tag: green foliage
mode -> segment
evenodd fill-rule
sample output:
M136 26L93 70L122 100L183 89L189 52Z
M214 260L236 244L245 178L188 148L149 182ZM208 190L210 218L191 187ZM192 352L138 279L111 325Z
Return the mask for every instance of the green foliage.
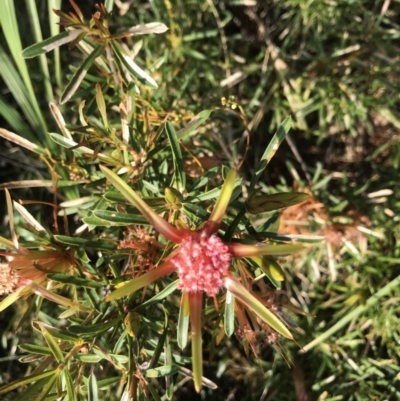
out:
M135 194L173 226L195 230L207 221L231 166L239 169L242 180L235 181L227 215L222 220L220 236L226 242L261 243L265 241L291 253L294 241L305 244L308 250L286 260L273 256L253 256L233 262L232 271L259 301L258 312L279 328L291 331L299 345L283 339L248 308L238 303L233 290L205 300L202 314L204 374L201 398L226 400L232 390L242 400L278 399L358 400L399 399L398 288L400 187L398 182L399 76L396 42L399 35L395 2L275 0L243 7L236 2L198 2L152 1L141 7L111 1L82 12L74 2L48 1L48 13L27 1L27 13L19 13L18 1L8 0L0 18L3 35L0 48L1 74L5 89L0 96L0 113L6 124L0 136L20 147L19 156L6 156L11 165L20 159L24 167L11 169L0 189L10 189L18 215L13 216L11 197L7 195L11 238L0 237L1 255L14 258L7 266L34 284L19 281L19 287L0 303L5 317L11 321L1 336L3 349L13 341L8 358L17 358L9 367L0 357L0 396L7 400L185 399L193 391L191 370L189 300L179 296L177 275L159 277L142 290L141 280L177 249L150 224L136 203L126 203L126 194L134 188ZM106 166L121 178L129 191L115 190L98 166ZM122 299L105 302L115 288L125 289ZM14 276L4 276L11 284L19 280Z

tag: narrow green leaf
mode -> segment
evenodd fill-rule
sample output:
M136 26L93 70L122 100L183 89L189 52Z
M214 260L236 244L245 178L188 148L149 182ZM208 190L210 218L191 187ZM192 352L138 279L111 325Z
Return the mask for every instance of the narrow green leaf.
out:
M33 58L50 51L74 40L83 30L75 29L74 30L66 31L60 33L56 35L44 40L39 43L34 44L26 48L22 51L21 56L26 59Z
M0 75L3 79L7 87L10 91L26 117L30 125L37 136L36 141L32 142L37 142L43 145L47 142L45 137L45 133L47 130L44 123L41 118L41 111L38 112L35 106L31 104L28 90L25 84L21 79L13 64L9 59L2 46L0 46Z
M67 102L71 98L78 88L85 76L97 57L101 54L105 47L104 45L97 45L94 49L89 55L82 63L76 71L68 84L62 94L60 99L60 103L63 104Z
M291 125L291 118L287 117L282 123L273 137L270 142L263 154L250 183L249 192L251 194L255 187L262 174L269 162L275 154L279 147L282 142L288 133Z
M88 384L88 401L99 401L98 386L96 377L92 372L89 377Z
M145 302L136 307L135 310L139 310L142 308L146 308L150 305L156 302L160 302L161 301L170 295L176 290L179 280L175 280L167 286L161 291L159 292L154 296Z
M132 77L137 79L141 82L149 85L154 88L159 87L155 80L142 69L135 63L133 61L130 57L124 54L122 48L120 51L119 45L115 42L111 42L111 46L114 52L118 59L126 69Z
M31 142L37 142L37 138L36 138L28 124L26 124L24 116L15 108L15 106L8 103L5 100L1 95L0 97L0 114L9 125L14 132L23 132L25 138Z
M184 190L186 186L186 177L184 167L183 159L179 142L174 128L172 124L168 120L165 125L165 130L168 137L171 148L174 167L174 173L172 183L171 185L172 187L174 182L176 185L176 190L180 191Z
M50 379L50 377L45 377L34 382L24 388L24 391L20 392L20 394L15 397L12 401L25 401L29 400L29 401L33 400L34 401L37 396L46 384Z
M80 145L74 141L67 138L59 134L55 133L47 133L53 141L63 147L68 148L76 147L73 151L76 155L84 154L95 155L94 150L84 146L78 146L76 145ZM101 153L96 153L96 157L100 160L104 161L108 163L114 163L115 161L114 159L105 155Z
M10 294L0 302L0 312L4 310L10 306L15 302L22 296L28 294L30 292L29 288L25 287L19 287L19 288Z
M67 331L56 328L44 323L40 323L40 326L36 321L32 323L33 327L39 331L41 330L41 327L45 327L46 329L53 337L63 341L67 341L71 343L75 343L81 340L80 339L79 337L68 332Z
M103 123L105 128L107 129L109 128L109 124L107 114L106 105L104 97L101 86L98 82L95 87L96 89L96 100L98 108L100 112Z
M304 247L300 245L281 244L277 245L271 245L262 243L257 245L251 245L239 243L231 243L227 246L229 246L231 252L234 257L248 257L268 255L285 255L297 252L304 249Z
M175 365L172 367L176 368L176 372L169 371L171 372L165 376L165 380L166 396L167 400L172 400L174 392L174 383L172 379L172 374L178 372L179 368ZM170 334L168 334L166 338L166 340L164 350L164 366L168 366L172 364L173 364L173 354L171 341Z
M126 197L118 191L111 190L106 192L102 195L104 199L113 202L123 203L127 201ZM165 207L165 199L162 197L143 197L143 199L149 206L154 207Z
M191 134L193 132L207 120L211 114L212 110L204 110L201 112L195 117L183 128L178 131L176 135L179 140L181 140L185 138Z
M28 352L32 354L47 355L51 355L52 353L50 349L50 348L33 344L19 344L18 347L22 350Z
M44 336L45 340L49 347L57 362L60 363L64 362L64 356L57 342L53 336L47 331L45 327L41 326L40 327L41 331L43 336Z
M189 299L190 317L190 322L192 353L192 365L193 377L194 385L196 392L200 392L202 386L203 366L203 358L202 335L202 316L203 292L193 292L188 294Z
M33 127L37 128L42 140L52 146L51 142L47 142L47 138L44 136L47 131L46 124L38 102L38 97L36 96L26 62L20 55L22 50L19 28L16 16L14 0L3 0L0 16L0 23L9 48L12 54L13 63L10 63L10 61L1 48L1 51L7 60L6 60L11 66L14 77L21 76L24 84L20 89L24 94L24 102L28 103L33 115L31 121L28 117L28 120ZM4 70L8 68L4 59L0 61L1 68L0 73L4 77L5 72ZM26 112L21 105L23 111ZM7 86L11 89L8 83ZM14 68L16 64L17 69Z
M162 401L162 400L159 394L159 390L154 387L151 383L147 383L147 388L149 389L152 396L154 400L155 401Z
M107 11L107 12L111 13L113 9L114 4L114 0L105 0L104 5Z
M44 378L54 375L57 371L57 369L52 369L47 371L32 375L27 376L12 382L2 387L0 387L0 395L5 394L11 391L32 383Z
M175 266L167 262L154 269L138 277L128 281L118 288L110 294L106 296L105 301L107 302L118 299L124 296L130 295L147 285L148 285L162 277L163 277L171 273L175 270Z
M66 388L68 396L68 401L75 401L77 400L77 396L71 374L67 366L65 369L64 367L62 374L63 374L66 386Z
M69 276L59 273L52 273L47 275L47 277L51 280L59 282L66 284L73 285L78 287L93 288L99 288L103 287L108 284L105 283L74 276Z
M96 363L100 362L103 358L98 355L88 354L75 354L74 357L74 359L78 360L85 363Z
M226 296L225 308L224 313L224 327L226 335L229 337L233 334L234 330L234 325L235 311L234 313L235 298L234 296L231 292L227 291Z
M244 287L238 282L232 278L227 278L225 284L226 288L234 294L238 300L248 307L252 311L256 314L266 323L273 329L278 333L287 338L293 339L292 335L281 320L278 318L256 298Z
M116 212L105 210L97 210L93 212L94 217L111 222L126 225L132 224L149 225L146 219L141 215L137 215L125 213Z
M87 248L93 248L99 251L112 251L116 249L116 244L110 241L92 240L87 240L82 238L74 237L70 237L62 235L54 235L55 240L63 244L73 246L79 247L81 246Z
M271 256L263 256L262 259L262 263L260 264L260 268L262 269L265 274L269 273L273 280L280 282L284 281L285 277L284 271L283 270L277 261ZM253 260L255 259L254 257Z
M177 340L178 346L182 349L186 348L188 338L189 322L189 301L187 293L183 293L182 296L181 305L179 311L178 323L177 332Z
M76 325L70 326L68 329L69 332L84 338L93 337L105 332L111 328L117 326L121 322L122 318L118 317L105 323L95 324L90 325L86 326Z
M324 236L315 235L299 234L283 234L271 232L258 232L260 235L275 241L296 241L302 243L320 243L320 242L325 240Z
M98 381L97 384L99 389L108 389L114 384L116 384L120 382L121 378L120 376L114 376L116 377L111 377ZM82 386L82 390L85 391L87 391L86 390L84 386Z
M61 373L59 370L57 370L54 375L50 377L48 381L43 388L42 392L40 394L36 399L35 397L35 401L44 401L52 389L56 381L59 377Z
M129 359L127 355L122 355L112 354L105 351L103 351L100 349L93 348L93 352L101 357L106 360L110 360L110 359L116 363L116 364L120 364L122 369L122 365L128 363Z
M50 0L47 2L48 8L48 16L51 36L53 37L59 34L60 30L59 17L56 13L53 12L54 9L61 10L61 4L62 0ZM55 79L58 89L61 90L62 84L61 74L60 51L59 47L56 47L53 52L54 62L54 71Z
M169 330L168 326L165 326L161 335L158 341L151 360L149 368L152 369L156 367L157 365L161 356L166 345L166 341L168 336Z

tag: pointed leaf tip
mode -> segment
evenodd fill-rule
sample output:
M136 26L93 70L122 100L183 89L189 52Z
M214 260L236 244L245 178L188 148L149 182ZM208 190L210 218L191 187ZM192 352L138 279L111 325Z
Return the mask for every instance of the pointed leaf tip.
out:
M208 220L208 221L214 228L214 232L218 230L230 200L235 185L236 173L237 175L236 169L231 169L228 174L223 185L219 196L217 200L214 208Z
M226 288L234 294L238 300L248 307L252 311L256 314L266 323L279 334L289 339L293 339L292 335L283 322L265 306L254 296L241 284L233 278L231 277L226 279L225 284Z

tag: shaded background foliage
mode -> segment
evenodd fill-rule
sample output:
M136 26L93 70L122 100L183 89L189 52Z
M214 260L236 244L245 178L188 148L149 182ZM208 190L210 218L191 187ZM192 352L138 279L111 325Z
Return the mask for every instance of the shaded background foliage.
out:
M204 109L219 106L221 97L234 96L246 112L252 142L241 174L250 177L270 137L286 116L292 115L294 123L288 141L282 145L263 177L263 183L275 190L306 188L313 194L310 202L283 212L280 219L290 222L281 229L301 233L311 230L326 235L326 243L299 257L286 267L288 293L310 316L295 317L304 334L296 337L301 346L309 343L399 275L398 214L400 208L398 171L400 159L399 132L399 3L392 1L323 1L277 0L252 2L246 7L238 2L199 2L167 1L135 2L123 17L115 7L115 26L129 26L152 21L164 22L170 29L162 38L145 38L140 60L151 70L160 61L161 66L151 73L160 85L152 94L152 101L159 111L174 112L187 119ZM219 385L219 389L207 395L213 399L286 400L332 400L399 399L398 292L396 288L363 314L342 327L321 345L305 354L299 356L297 345L285 342L282 346L296 366L292 369L268 347L260 349L259 357L248 361L237 338L230 338L204 373ZM0 181L49 177L47 167L32 155L0 139ZM229 146L231 138L245 138L243 125L235 119L216 113L220 124L210 128L210 138L216 136ZM56 129L48 110L46 97L40 96L43 78L36 60L30 60L29 66L39 103L50 132ZM15 1L24 47L30 44L29 25L22 1ZM14 198L50 200L52 196L46 189L13 190ZM14 337L2 333L2 354L15 355L13 344L24 341L24 330ZM68 64L79 65L80 53L63 49L61 53L63 70L68 75ZM23 370L18 363L2 360L3 381L10 375L21 374ZM3 81L0 99L21 114L21 109ZM46 2L37 1L38 12L43 22L43 36L48 37ZM3 313L2 320L11 326L20 312L16 307ZM38 206L34 212L39 221L50 226L51 220L47 212ZM194 397L190 388L182 388L175 398ZM93 10L92 2L81 2L82 10L87 17ZM73 119L77 109L68 105L63 110L67 118ZM6 214L2 193L0 203L2 217ZM1 235L9 235L5 219ZM63 0L61 9L68 10L70 5ZM213 376L220 370L225 372L221 378ZM1 126L13 130L6 120ZM29 126L31 122L22 116L23 123ZM219 150L222 160L228 156ZM1 46L7 48L2 35Z

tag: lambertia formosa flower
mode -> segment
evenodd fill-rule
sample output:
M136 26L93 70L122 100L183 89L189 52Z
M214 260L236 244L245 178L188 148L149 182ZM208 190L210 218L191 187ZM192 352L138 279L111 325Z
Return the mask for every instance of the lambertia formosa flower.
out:
M165 220L149 207L133 189L122 179L108 168L101 166L101 170L109 181L138 209L151 225L156 230L170 241L179 245L166 258L161 265L125 283L106 297L106 301L114 300L130 294L160 278L176 271L179 278L178 288L182 290L183 298L189 301L189 309L194 383L196 391L200 391L202 383L202 334L201 325L203 298L204 291L208 296L214 297L223 286L227 290L226 303L232 302L232 295L239 301L252 311L263 321L279 334L292 340L292 335L283 322L246 289L232 273L230 269L232 259L236 258L287 254L303 249L298 245L243 244L238 242L225 243L217 234L234 188L236 176L236 170L231 170L227 176L212 212L208 219L201 227L194 231L184 228L177 228Z

